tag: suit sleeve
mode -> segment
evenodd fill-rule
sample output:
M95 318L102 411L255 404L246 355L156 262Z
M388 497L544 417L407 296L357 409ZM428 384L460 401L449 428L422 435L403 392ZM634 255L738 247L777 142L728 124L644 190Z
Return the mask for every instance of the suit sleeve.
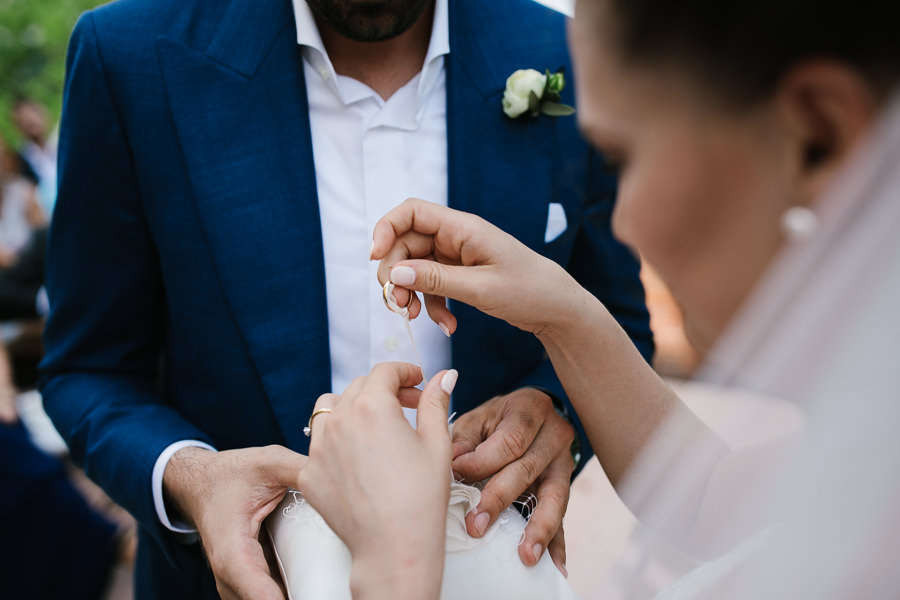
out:
M168 535L157 520L150 480L156 459L165 448L177 440L192 439L212 443L207 436L164 402L159 390L159 370L164 324L163 284L154 245L144 217L129 144L100 51L92 15L88 13L77 23L69 48L59 155L59 192L49 239L46 282L51 308L45 333L46 356L42 364L41 389L46 410L68 444L73 458L113 499L131 512L154 537Z
M625 330L645 360L650 361L655 350L640 272L640 262L630 250L614 238L611 227L611 219L617 191L617 178L600 156L591 151L588 161L585 204L583 218L579 226L567 270L581 285L597 297ZM551 394L563 406L574 427L580 444L581 455L574 474L579 473L593 454L583 427L563 388L556 375L549 358L545 357L541 364L520 383L520 387L536 387Z

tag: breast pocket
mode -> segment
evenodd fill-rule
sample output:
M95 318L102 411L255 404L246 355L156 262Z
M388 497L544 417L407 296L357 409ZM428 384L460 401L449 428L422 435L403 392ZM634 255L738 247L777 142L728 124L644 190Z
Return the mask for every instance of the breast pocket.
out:
M559 203L555 203L548 204L548 214L546 228L544 238L544 243L551 243L564 233L568 227L568 223L564 207Z

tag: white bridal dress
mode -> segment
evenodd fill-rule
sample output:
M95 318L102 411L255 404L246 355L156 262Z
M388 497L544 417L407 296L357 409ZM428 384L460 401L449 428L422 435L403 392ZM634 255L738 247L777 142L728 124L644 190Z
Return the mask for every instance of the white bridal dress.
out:
M493 600L505 598L520 600L577 600L566 580L559 572L546 553L535 567L525 567L518 557L517 546L526 523L517 510L509 507L481 539L470 538L465 529L465 515L479 503L480 493L477 488L454 482L451 486L446 525L446 555L441 600ZM290 600L351 600L350 585L351 556L343 543L299 492L291 492L265 522L275 549L276 557Z

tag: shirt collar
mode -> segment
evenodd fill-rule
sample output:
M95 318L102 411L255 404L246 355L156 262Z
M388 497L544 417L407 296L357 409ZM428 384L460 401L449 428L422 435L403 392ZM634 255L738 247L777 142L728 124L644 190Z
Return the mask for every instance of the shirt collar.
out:
M337 84L337 75L323 43L312 13L306 0L292 0L293 4L298 44L303 48L305 56L330 88L347 104L360 98L345 98ZM418 87L419 100L427 92L443 64L442 57L450 53L449 34L449 19L448 0L435 0L435 12L430 42L419 78Z

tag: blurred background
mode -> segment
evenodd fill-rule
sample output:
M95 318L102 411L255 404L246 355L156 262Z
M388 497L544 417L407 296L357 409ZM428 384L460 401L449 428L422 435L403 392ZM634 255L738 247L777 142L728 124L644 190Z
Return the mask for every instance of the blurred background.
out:
M3 598L15 599L131 597L130 575L134 557L136 524L126 512L114 504L69 461L67 450L44 413L36 388L38 363L42 355L41 333L47 308L43 285L46 234L56 194L56 143L69 35L80 13L101 3L97 0L0 0L0 578Z
M47 108L52 124L57 122L60 108L65 64L65 54L69 35L79 15L84 11L101 4L99 0L0 0L0 136L15 147L22 142L22 136L13 123L12 108L17 98L30 98Z

